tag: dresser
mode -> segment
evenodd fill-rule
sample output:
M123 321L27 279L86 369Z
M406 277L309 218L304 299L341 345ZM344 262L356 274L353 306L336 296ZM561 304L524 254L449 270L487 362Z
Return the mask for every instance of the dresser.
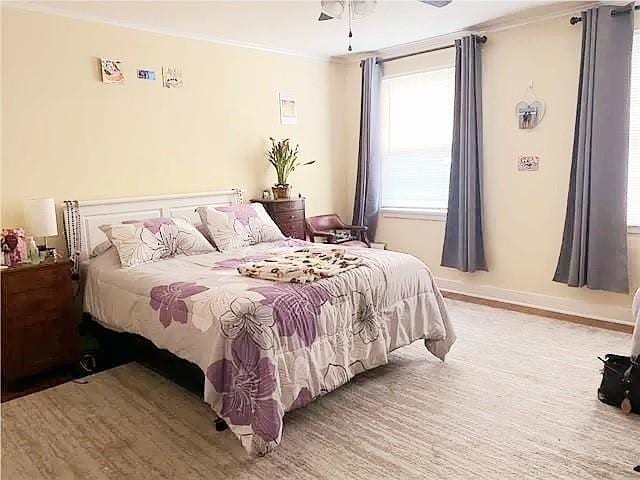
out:
M1 271L1 293L2 299L1 316L2 379L5 384L58 367L76 362L79 356L79 340L75 316L71 272L71 262L67 259L45 261L37 265L28 264L12 267Z
M292 199L268 200L250 200L253 202L261 203L285 236L304 240L306 239L305 224L305 198L290 198Z

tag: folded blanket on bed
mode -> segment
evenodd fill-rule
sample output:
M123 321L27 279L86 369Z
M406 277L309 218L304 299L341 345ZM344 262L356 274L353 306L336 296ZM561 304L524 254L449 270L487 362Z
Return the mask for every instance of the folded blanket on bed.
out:
M273 256L261 261L248 262L239 266L237 271L241 274L248 277L280 282L295 283L309 283L322 278L330 277L357 267L363 264L362 258L347 252L344 247L325 248L315 247L309 247Z

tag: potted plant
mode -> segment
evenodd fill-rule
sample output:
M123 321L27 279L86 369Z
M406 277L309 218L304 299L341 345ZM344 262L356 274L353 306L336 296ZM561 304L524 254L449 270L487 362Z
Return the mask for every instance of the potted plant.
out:
M289 143L289 139L278 141L270 137L272 145L270 150L267 153L267 159L272 164L276 171L277 177L277 183L272 188L274 199L285 199L290 198L291 187L287 182L289 175L298 167L315 163L315 161L311 161L304 163L298 160L299 146L298 144L293 149Z

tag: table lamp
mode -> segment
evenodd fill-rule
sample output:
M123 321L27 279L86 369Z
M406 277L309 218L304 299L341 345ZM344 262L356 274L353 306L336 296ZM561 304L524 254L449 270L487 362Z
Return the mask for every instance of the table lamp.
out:
M28 201L25 207L26 224L28 233L34 237L40 237L44 239L44 246L39 245L39 250L49 250L47 243L47 237L58 236L57 221L55 207L55 202L53 198L36 198Z

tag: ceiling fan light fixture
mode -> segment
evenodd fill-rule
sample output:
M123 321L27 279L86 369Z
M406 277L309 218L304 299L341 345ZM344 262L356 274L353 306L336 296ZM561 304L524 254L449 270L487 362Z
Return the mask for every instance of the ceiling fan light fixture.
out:
M341 18L343 13L344 13L346 0L321 0L321 11L320 20L326 20L332 18ZM323 18L323 15L328 17L330 18Z
M357 19L365 17L374 13L376 9L377 5L377 0L351 0L351 6L352 18Z

